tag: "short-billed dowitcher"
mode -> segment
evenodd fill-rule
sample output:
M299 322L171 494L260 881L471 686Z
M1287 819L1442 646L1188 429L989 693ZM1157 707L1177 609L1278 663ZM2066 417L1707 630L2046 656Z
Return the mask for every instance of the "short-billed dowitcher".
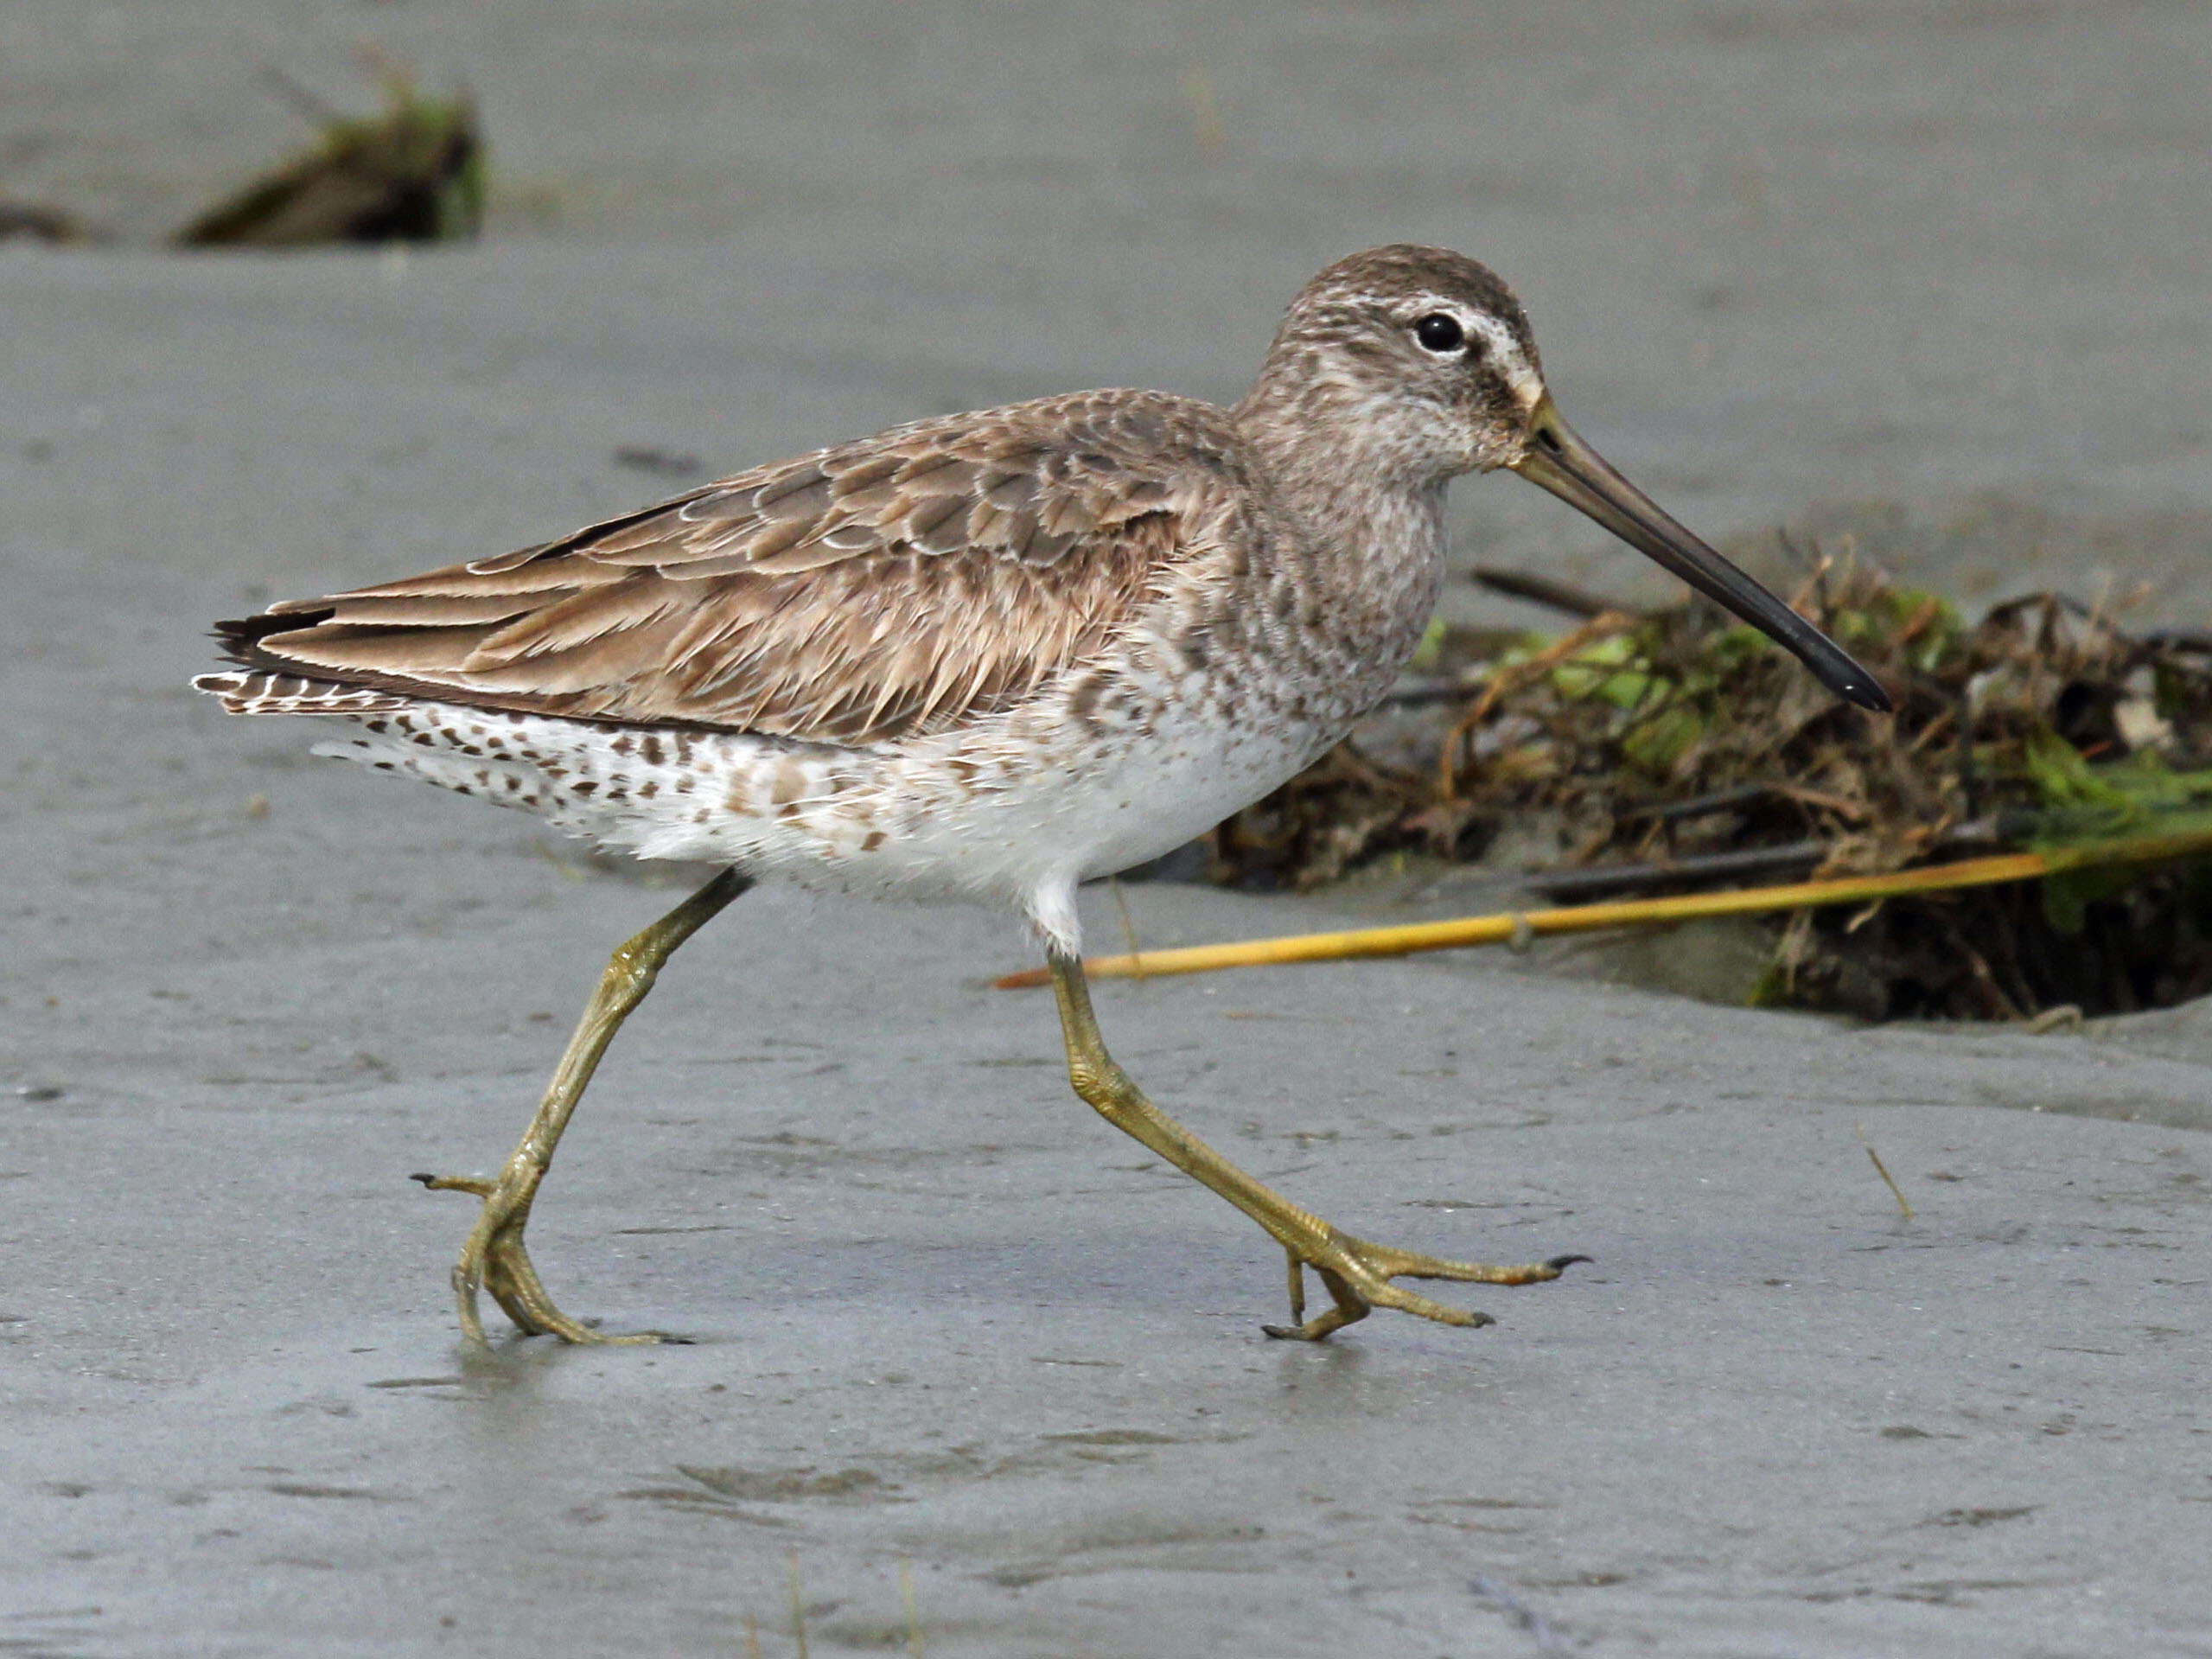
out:
M1834 692L1871 710L1888 706L1879 685L1827 639L1669 518L1577 437L1552 405L1522 307L1495 274L1456 252L1397 245L1350 256L1318 274L1291 303L1249 395L1231 409L1145 390L1094 391L920 422L750 470L540 546L218 625L233 670L196 680L233 713L333 715L351 729L322 750L537 814L565 831L641 857L716 861L725 871L615 952L521 1143L495 1178L418 1177L484 1200L452 1275L462 1326L481 1342L475 1292L487 1288L523 1331L615 1342L556 1309L525 1251L525 1223L558 1139L609 1041L679 943L761 877L867 894L968 899L1015 909L1032 922L1049 963L1074 1088L1105 1118L1252 1216L1289 1254L1291 1322L1269 1334L1317 1340L1380 1305L1463 1326L1488 1320L1399 1287L1400 1278L1519 1285L1556 1278L1574 1256L1508 1267L1456 1262L1357 1239L1273 1193L1160 1112L1106 1052L1079 961L1077 885L1162 855L1297 773L1386 693L1424 630L1443 572L1444 488L1455 475L1508 468L1546 488L1797 654ZM1304 1320L1304 1268L1315 1269L1334 1305Z

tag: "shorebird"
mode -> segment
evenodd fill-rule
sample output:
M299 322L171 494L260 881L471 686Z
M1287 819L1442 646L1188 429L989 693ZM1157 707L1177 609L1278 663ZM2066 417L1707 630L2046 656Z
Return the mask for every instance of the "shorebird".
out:
M1393 245L1349 256L1317 274L1290 304L1250 393L1232 408L1147 390L1098 390L921 421L749 470L536 546L217 624L231 670L194 680L233 713L335 716L348 731L318 750L535 813L567 833L644 858L716 861L724 872L615 951L520 1145L495 1177L417 1176L483 1200L451 1276L465 1337L483 1342L476 1296L488 1290L520 1330L580 1343L664 1341L662 1332L608 1335L558 1311L529 1260L524 1228L558 1142L609 1040L681 942L761 877L870 895L982 901L1026 916L1049 962L1074 1090L1105 1119L1246 1213L1286 1251L1291 1319L1267 1334L1316 1341L1382 1306L1464 1327L1489 1317L1406 1290L1399 1279L1520 1285L1556 1279L1578 1255L1503 1267L1449 1260L1352 1236L1260 1184L1158 1109L1107 1053L1080 962L1078 884L1162 856L1298 773L1386 694L1423 633L1444 571L1445 488L1454 476L1508 468L1555 494L1797 654L1832 691L1870 710L1889 706L1880 685L1825 636L1671 519L1575 435L1552 404L1522 305L1488 268L1450 251ZM1305 1318L1305 1269L1313 1269L1332 1305Z

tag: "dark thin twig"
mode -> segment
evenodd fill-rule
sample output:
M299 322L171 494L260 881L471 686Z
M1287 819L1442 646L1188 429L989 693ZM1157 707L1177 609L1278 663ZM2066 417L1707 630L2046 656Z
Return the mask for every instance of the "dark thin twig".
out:
M1490 683L1485 679L1469 681L1404 687L1386 693L1379 707L1402 709L1468 701L1480 696Z
M1648 819L1667 822L1756 803L1780 792L1780 787L1768 782L1749 782L1677 800L1640 803L1622 807L1617 814L1623 819Z
M2212 631L2178 629L2151 630L2140 636L2139 643L2144 646L2202 654L2212 654Z
M1769 781L1749 782L1687 797L1624 805L1616 814L1624 820L1650 819L1662 822L1703 815L1769 799L1788 801L1804 807L1829 811L1852 822L1865 818L1864 807L1839 795L1785 782Z
M1979 817L1982 807L1975 759L1974 725L1970 691L1961 688L1957 699L1957 772L1961 815L1969 820Z
M1502 567L1476 566L1469 574L1477 584L1504 596L1522 599L1584 618L1594 618L1610 611L1640 616L1640 611L1559 579Z
M1816 839L1778 845L1695 855L1665 861L1547 871L1528 878L1528 884L1544 896L1565 902L1605 892L1637 892L1656 887L1815 867L1829 851L1828 843Z

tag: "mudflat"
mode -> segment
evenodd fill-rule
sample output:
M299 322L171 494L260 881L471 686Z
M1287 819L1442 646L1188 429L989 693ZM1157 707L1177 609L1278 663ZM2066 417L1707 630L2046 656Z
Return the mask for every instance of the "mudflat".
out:
M1503 271L1530 304L1567 416L1687 523L1718 539L1785 525L1856 542L1967 599L2041 585L2145 595L2143 614L2202 625L2212 513L2202 399L2212 211L2201 86L2212 26L2197 8L1590 8L1514 18L1438 6L928 16L596 7L82 7L19 0L0 21L5 195L60 201L118 236L92 249L0 248L0 641L9 867L0 981L0 1643L31 1654L745 1652L789 1652L793 1571L813 1650L901 1649L904 1563L925 1652L972 1654L2212 1652L2206 1301L2212 1281L2212 1020L2197 1006L2070 1030L1850 1025L1667 998L1495 954L1099 986L1108 1041L1161 1102L1266 1179L1347 1227L1452 1256L1594 1255L1560 1284L1467 1296L1500 1324L1469 1333L1380 1315L1318 1350L1269 1343L1282 1267L1255 1228L1102 1125L1066 1089L1049 1004L983 986L1030 948L998 917L751 894L682 952L610 1057L545 1190L532 1238L572 1310L694 1338L646 1352L458 1347L443 1277L469 1209L405 1177L503 1158L607 949L679 896L683 876L594 861L531 820L310 759L311 729L226 720L184 688L217 615L529 542L709 475L933 412L1117 382L1233 398L1296 284L1335 254L1398 236L1458 246ZM494 214L481 245L440 252L182 258L151 239L299 136L252 81L262 61L347 102L365 34L437 85L473 85L494 146ZM1458 555L1646 593L1640 559L1504 478L1455 491ZM1343 903L1132 886L1136 931L1155 945L1332 925Z

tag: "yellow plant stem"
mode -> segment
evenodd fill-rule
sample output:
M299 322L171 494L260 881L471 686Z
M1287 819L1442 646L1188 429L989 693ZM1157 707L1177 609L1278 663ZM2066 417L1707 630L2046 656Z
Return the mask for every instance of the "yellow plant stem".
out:
M1893 896L2030 880L2076 869L2166 861L2212 852L2212 829L2148 835L1964 860L1880 875L1839 877L1726 891L1483 916L1431 922L1158 950L1085 960L1085 972L1094 977L1149 977L1244 967L1400 955L1425 951L1476 947L1618 927L1668 924L1710 917L1763 914L1869 902ZM1001 976L991 983L998 989L1028 988L1049 983L1046 969L1030 969Z

